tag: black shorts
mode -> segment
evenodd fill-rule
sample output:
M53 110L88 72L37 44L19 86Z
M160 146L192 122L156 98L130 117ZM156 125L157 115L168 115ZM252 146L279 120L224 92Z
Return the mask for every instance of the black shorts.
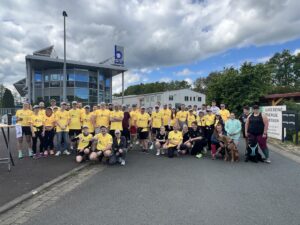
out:
M160 128L151 128L151 133L153 134L157 134L160 130Z
M85 154L84 151L77 151L77 156L82 156L82 158Z
M161 146L165 145L166 142L159 142Z
M69 132L69 136L71 137L79 135L82 131L80 130L82 129L70 129Z
M149 133L148 131L143 131L139 132L139 138L140 140L144 140L148 139Z
M32 136L31 127L29 126L22 126L22 134L28 136Z

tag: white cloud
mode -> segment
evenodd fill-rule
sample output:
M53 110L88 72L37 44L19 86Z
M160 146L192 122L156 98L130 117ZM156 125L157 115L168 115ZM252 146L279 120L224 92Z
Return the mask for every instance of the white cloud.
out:
M200 71L193 71L187 68L184 68L183 70L173 73L178 76L185 76L196 75L200 75L203 73Z
M293 55L298 55L300 52L300 47L299 49L295 49L293 53Z
M23 1L13 0L0 2L0 77L2 81L5 76L5 83L12 83L25 77L25 64L23 56L54 43L58 56L63 57L63 27L61 11L65 9L68 13L67 22L67 58L91 62L99 62L113 55L113 48L114 44L124 45L125 49L125 62L130 69L135 68L140 69L142 74L149 74L152 69L157 67L190 63L218 54L232 48L252 45L257 46L267 44L281 43L300 37L300 30L295 28L300 26L300 1L296 0L283 1L273 0L258 1L254 0L193 1L189 0L145 0L141 1L135 0L122 1L114 0L82 0L66 1L56 0L34 1ZM142 81L147 79L141 77Z
M264 63L268 61L272 56L273 55L270 55L268 56L261 57L255 60L257 61L255 62L260 63Z
M190 78L185 78L184 80L189 84L193 87L192 88L194 87L193 82L194 81Z
M134 84L138 84L140 82L145 82L142 80L146 78L144 77L143 79L144 74L142 74L130 71L128 71L124 73L124 89L125 89L129 86ZM118 75L114 77L113 78L112 85L113 89L113 93L120 93L122 90L122 75Z
M172 81L173 80L169 77L164 77L160 78L159 82L164 82L168 83Z

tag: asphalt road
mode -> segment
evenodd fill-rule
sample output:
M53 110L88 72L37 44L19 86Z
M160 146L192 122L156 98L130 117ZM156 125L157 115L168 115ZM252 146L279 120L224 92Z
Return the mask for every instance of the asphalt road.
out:
M213 161L209 158L198 159L191 157L185 157L170 159L149 154L140 153L131 151L128 157L128 164L124 167L108 167L71 192L67 194L56 203L29 220L26 224L34 225L71 224L75 225L79 224L144 225L148 224L163 225L188 225L193 224L200 225L249 225L260 224L281 225L285 224L294 225L300 225L300 165L276 153L271 152L272 164L236 163L224 162L220 160Z

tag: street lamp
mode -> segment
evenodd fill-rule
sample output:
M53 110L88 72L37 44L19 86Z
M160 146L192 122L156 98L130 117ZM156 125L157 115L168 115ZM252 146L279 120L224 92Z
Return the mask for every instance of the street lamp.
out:
M66 17L68 16L65 10L62 14L64 18L64 57L63 74L63 101L67 101L66 96Z

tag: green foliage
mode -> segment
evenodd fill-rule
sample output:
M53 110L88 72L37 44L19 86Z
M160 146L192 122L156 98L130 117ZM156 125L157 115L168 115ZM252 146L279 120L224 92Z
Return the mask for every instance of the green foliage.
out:
M6 88L2 97L2 107L5 108L13 108L15 107L14 102L14 98L11 91L10 90Z
M284 102L283 100L283 105L286 105L287 106L287 110L290 111L294 111L300 113L300 104L297 104L295 101L291 100L285 100Z

